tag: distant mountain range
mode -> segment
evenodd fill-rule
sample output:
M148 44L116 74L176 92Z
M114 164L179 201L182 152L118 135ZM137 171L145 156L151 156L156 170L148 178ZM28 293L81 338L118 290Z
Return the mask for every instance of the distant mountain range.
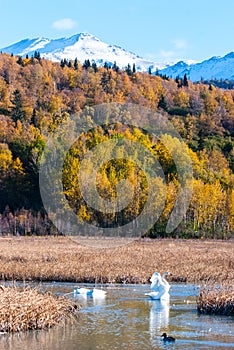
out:
M225 79L234 80L234 51L223 57L214 57L199 63L190 64L183 61L171 65L154 62L143 58L118 46L112 45L105 43L93 35L86 33L81 33L68 38L52 39L44 38L26 39L4 48L0 49L0 51L20 56L33 55L35 51L39 51L42 57L54 61L60 61L63 59L73 60L77 57L81 63L88 59L92 62L96 62L101 67L106 61L109 65L113 65L115 61L120 68L135 64L138 71L148 71L150 67L153 74L157 70L161 74L174 78L178 76L183 77L185 73L190 80L198 82L201 78L206 79Z
M189 79L193 81L198 81L202 78L206 80L213 79L213 78L218 79L225 79L234 80L234 51L222 57L216 56L202 62L193 64L186 64L185 62L181 61L173 65L160 70L160 74L166 74L167 76L175 78L177 76L183 77L186 72Z

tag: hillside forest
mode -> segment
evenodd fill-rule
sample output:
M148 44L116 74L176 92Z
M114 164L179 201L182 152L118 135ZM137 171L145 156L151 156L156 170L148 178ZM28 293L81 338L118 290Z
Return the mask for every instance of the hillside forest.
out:
M82 64L78 60L55 62L42 59L37 51L33 57L23 58L1 53L0 58L0 234L27 235L56 234L56 230L43 207L39 187L39 170L42 154L46 146L47 138L71 116L85 109L87 121L92 126L93 106L112 102L137 104L158 112L168 118L185 143L191 159L193 168L193 193L189 208L180 225L170 236L185 238L215 238L228 239L233 236L234 224L234 90L220 88L209 82L191 83L186 76L174 79L149 72L143 73L137 72L134 66L121 69L115 64L111 66L98 67L87 60ZM82 197L76 178L82 158L92 147L110 139L119 139L124 138L138 142L148 149L151 154L158 159L164 171L166 182L166 200L164 208L159 219L145 236L166 237L165 228L177 196L179 183L177 171L171 155L162 143L139 128L124 125L120 122L115 125L104 125L86 132L72 145L66 158L63 175L63 189L70 206L83 222L97 223L104 227L111 227L116 224L116 216L95 211L88 207ZM100 169L97 184L100 195L107 198L115 197L117 183L123 179L128 179L136 189L133 204L125 208L120 215L121 225L129 222L140 214L146 200L148 187L144 173L131 162L120 160L106 162ZM174 148L180 149L181 140L164 135Z

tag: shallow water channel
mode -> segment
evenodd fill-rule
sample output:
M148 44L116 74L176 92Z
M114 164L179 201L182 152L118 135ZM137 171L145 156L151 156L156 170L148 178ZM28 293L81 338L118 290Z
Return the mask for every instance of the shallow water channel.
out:
M116 349L137 350L160 349L217 349L234 348L234 317L229 317L198 315L196 308L196 296L200 289L194 285L180 284L175 284L171 286L169 303L151 300L143 294L150 291L149 285L105 285L101 287L108 292L106 297L101 299L93 299L80 296L75 298L83 307L77 320L67 322L47 331L33 331L19 334L5 335L0 335L0 350L24 350L28 349L37 350L94 350L98 349L109 350ZM44 290L49 290L56 294L61 295L71 292L79 284L67 283L44 283L39 286ZM160 336L164 332L176 337L176 342L172 344L164 344ZM81 284L89 288L94 286ZM71 293L70 298L75 297Z

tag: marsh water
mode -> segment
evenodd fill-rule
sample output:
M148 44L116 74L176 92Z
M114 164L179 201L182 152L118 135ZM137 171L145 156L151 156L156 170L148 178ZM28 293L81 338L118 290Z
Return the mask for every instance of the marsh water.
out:
M77 319L63 323L52 329L45 331L33 331L24 333L8 335L0 334L0 350L76 350L97 350L132 349L137 350L160 349L217 349L234 348L234 317L199 315L196 310L196 297L199 291L198 286L183 284L175 284L171 286L169 302L153 301L143 294L150 291L150 285L113 285L95 286L107 291L106 297L101 299L94 299L74 296L69 293L69 297L80 303L82 308ZM51 283L39 285L44 290L49 290L58 295L63 295L72 291L79 284L67 283ZM160 336L163 331L177 338L174 344L164 344ZM81 284L89 288L94 286Z

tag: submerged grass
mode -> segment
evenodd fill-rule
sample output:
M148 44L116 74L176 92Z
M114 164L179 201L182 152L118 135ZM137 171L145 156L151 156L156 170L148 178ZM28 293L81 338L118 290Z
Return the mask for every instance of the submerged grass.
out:
M16 332L30 330L47 329L57 324L62 320L71 316L76 313L78 306L74 305L69 299L55 296L49 293L41 293L36 289L32 289L28 287L22 289L15 287L4 287L0 286L0 332Z
M197 308L199 313L234 316L234 286L229 284L224 284L220 285L214 284L208 284L210 285L205 285L201 287L200 294L197 301Z

